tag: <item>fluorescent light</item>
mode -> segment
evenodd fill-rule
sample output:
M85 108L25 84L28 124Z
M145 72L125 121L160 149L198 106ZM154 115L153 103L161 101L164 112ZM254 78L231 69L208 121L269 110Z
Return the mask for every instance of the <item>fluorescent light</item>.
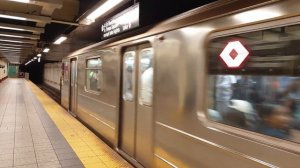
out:
M59 45L60 44L68 38L66 36L62 36L58 38L54 43L55 45Z
M9 50L5 51L2 51L0 50L1 53L20 53L22 52L18 50L12 51L7 51Z
M35 40L41 38L37 35L24 34L20 33L11 33L0 31L0 36L10 37L21 38L26 38Z
M246 23L258 21L272 18L276 17L281 16L281 13L279 12L273 11L262 9L255 9L257 10L253 10L244 12L234 15L234 18L241 22Z
M39 54L36 55L39 57L41 57L43 55L39 53Z
M16 20L20 20L24 21L27 20L27 19L23 17L13 16L2 14L0 14L0 17L3 18L12 19Z
M43 51L45 53L47 53L51 50L49 48L45 48Z
M29 0L9 0L7 1L11 1L23 3L29 3L31 1Z
M19 31L23 31L37 33L37 34L44 33L45 29L44 31L44 28L40 28L28 26L24 26L12 24L0 23L0 28L2 29L6 29Z
M94 11L86 17L86 20L88 25L94 22L95 22L96 19L114 7L123 1L124 0L108 0L105 2Z
M5 29L14 30L21 31L25 31L25 29L17 28L12 27L0 26L0 29Z
M3 49L5 48L1 49L0 47L0 51L21 51L21 49Z
M39 56L38 61L39 63L41 59L41 58Z

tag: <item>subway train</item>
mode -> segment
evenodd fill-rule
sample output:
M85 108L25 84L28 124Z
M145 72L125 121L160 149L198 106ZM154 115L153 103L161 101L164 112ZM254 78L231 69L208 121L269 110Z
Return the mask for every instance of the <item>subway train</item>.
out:
M300 168L300 133L299 129L300 117L300 6L299 0L220 0L184 13L150 27L136 29L73 52L62 60L61 104L71 113L97 133L121 155L136 167L144 167L231 168L273 167L271 168Z

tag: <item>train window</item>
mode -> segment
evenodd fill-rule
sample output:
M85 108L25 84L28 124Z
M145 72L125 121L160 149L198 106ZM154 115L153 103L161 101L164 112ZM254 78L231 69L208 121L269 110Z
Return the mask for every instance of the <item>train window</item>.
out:
M124 55L123 64L123 99L127 101L133 101L134 97L134 82L133 84L135 77L134 78L135 66L135 52L131 51L130 52L126 52Z
M69 76L69 63L68 62L64 62L63 65L63 82L68 82L70 77Z
M151 48L146 48L148 49L143 49L140 54L139 79L139 87L140 85L139 92L139 102L141 105L152 106L152 102L153 78L153 65L152 61L153 57L153 49Z
M300 123L300 25L275 28L223 37L212 39L209 45L208 68L208 97L207 101L208 107L207 115L209 119L218 122L240 128L279 138L296 142L300 142L296 137L299 137Z
M102 62L101 58L91 58L93 59L88 59L86 63L86 88L88 91L99 92L100 92L102 85L101 87L102 82L102 78L103 78L101 67L102 67Z

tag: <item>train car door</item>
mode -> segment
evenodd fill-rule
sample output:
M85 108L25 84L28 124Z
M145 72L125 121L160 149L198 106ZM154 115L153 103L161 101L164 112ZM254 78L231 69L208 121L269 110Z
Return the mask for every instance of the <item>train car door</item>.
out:
M121 123L120 128L120 141L119 146L121 150L134 159L140 164L146 167L151 167L153 155L153 112L152 108L153 76L153 50L149 44L141 45L127 48L123 55L123 69L122 76L123 74L122 88L121 113L120 119Z
M75 58L71 59L71 65L70 69L71 73L70 78L70 101L69 110L71 113L71 114L75 115L76 113L77 101L76 97L77 98L77 68L77 60L78 59Z

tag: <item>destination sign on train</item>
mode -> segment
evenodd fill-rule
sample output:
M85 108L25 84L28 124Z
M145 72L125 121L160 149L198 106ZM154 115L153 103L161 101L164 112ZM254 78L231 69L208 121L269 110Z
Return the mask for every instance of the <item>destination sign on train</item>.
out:
M231 41L233 42L229 42L220 55L221 58L227 66L229 68L239 68L249 55L249 51L242 45L240 41Z
M139 4L137 4L116 15L106 22L101 26L102 36L102 38L107 38L121 33L137 27L139 26Z

